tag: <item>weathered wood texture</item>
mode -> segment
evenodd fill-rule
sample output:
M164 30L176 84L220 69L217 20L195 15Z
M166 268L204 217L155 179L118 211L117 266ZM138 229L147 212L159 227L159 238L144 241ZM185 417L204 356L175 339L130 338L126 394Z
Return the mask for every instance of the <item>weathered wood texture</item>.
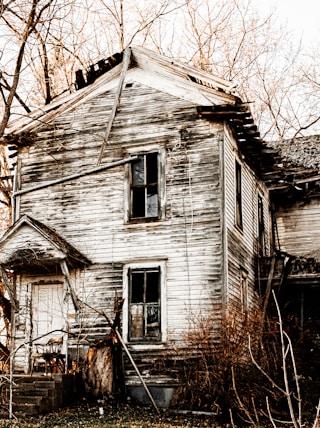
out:
M17 218L26 213L53 229L93 263L89 267L71 271L71 285L80 299L80 310L77 315L66 286L64 303L65 327L69 334L68 345L75 350L80 344L85 349L95 340L106 337L110 329L107 318L113 319L114 299L127 292L125 274L131 265L147 263L149 267L162 266L166 278L162 279L161 304L162 342L130 346L141 368L151 367L157 358L173 358L172 347L185 349L185 336L196 329L200 321L208 317L214 320L215 332L218 336L225 303L231 303L238 312L243 309L243 293L238 284L244 272L248 283L248 304L253 302L254 258L258 253L258 234L257 201L259 192L264 204L266 255L270 252L270 232L267 191L247 165L238 151L234 136L219 117L203 118L199 112L198 106L232 105L239 104L239 99L232 94L232 84L137 48L133 52L134 61L127 71L120 100L116 99L120 64L98 79L95 84L67 97L64 103L48 106L20 123L20 131L34 131L29 145L19 149L17 190L27 190L16 197ZM129 163L29 192L28 188L94 168L107 129L108 136L101 163L108 164L145 152L159 150L163 165L161 171L164 186L161 194L163 211L158 221L128 222L128 192ZM23 274L18 280L20 310L17 327L17 346L23 342L23 336L32 338L33 332L30 314L33 285L40 281L64 281L59 266L46 277ZM243 229L239 230L235 225L235 158L242 166ZM108 122L116 104L117 113L108 128ZM123 320L127 322L127 302L125 302ZM20 232L21 240L32 238Z
M306 200L303 202L293 202L287 205L285 209L279 208L276 213L277 229L280 247L281 250L295 256L302 256L320 258L320 230L314 225L318 224L320 217L320 207L319 198L314 199Z
M82 273L81 278L75 277L75 289L82 300L91 306L84 305L77 322L69 319L72 334L81 336L82 341L104 336L108 330L107 321L91 308L102 310L112 319L114 292L122 293L122 265L137 261L164 260L166 264L166 300L165 304L167 339L168 346L173 341L183 344L184 336L199 318L214 311L221 318L222 290L222 250L220 152L223 141L223 124L213 125L199 117L195 106L183 100L139 84L124 88L118 113L115 118L103 159L104 164L122 159L133 149L145 149L152 146L165 149L165 201L166 211L164 220L152 223L126 224L124 211L126 192L126 167L122 166L20 196L20 215L26 213L53 228L94 263ZM21 181L26 188L95 166L114 96L114 90L90 100L73 110L66 112L39 130L36 143L25 149L21 159ZM160 353L165 354L166 344L158 347ZM25 285L30 279L24 278Z
M227 280L227 302L230 308L234 307L237 310L243 310L243 303L249 308L256 305L256 297L254 294L254 288L256 269L255 265L258 254L258 195L262 196L265 237L265 255L270 255L271 233L268 192L266 188L257 178L253 172L245 163L238 151L230 131L226 130L224 159L225 191L225 214L227 242L226 250L227 254L228 277ZM243 224L241 228L236 225L236 189L235 164L236 160L240 163L242 175L241 179L242 197L242 218ZM241 284L242 274L246 277L246 290L241 289ZM244 292L248 296L243 296Z

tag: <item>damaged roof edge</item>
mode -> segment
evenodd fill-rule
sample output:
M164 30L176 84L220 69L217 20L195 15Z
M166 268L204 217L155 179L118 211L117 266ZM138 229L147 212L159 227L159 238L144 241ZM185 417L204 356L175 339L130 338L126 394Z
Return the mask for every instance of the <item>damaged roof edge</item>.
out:
M77 85L79 90L62 96L23 117L17 118L13 120L9 123L6 131L6 135L30 131L45 124L61 112L74 107L88 96L95 96L101 85L112 81L113 78L120 76L123 61L125 56L123 51L100 62L100 70L94 78L88 76L86 81ZM145 71L161 70L165 74L175 72L180 79L193 85L199 86L204 90L214 91L226 100L231 104L235 104L241 101L234 93L235 85L231 82L215 76L208 72L202 70L195 67L158 54L145 48L133 46L125 49L132 52L129 68L140 68Z

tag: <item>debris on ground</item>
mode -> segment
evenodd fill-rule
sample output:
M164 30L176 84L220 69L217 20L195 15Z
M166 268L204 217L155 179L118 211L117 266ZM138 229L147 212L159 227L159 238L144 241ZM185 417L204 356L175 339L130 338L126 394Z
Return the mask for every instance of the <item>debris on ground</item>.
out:
M60 428L64 427L105 428L151 428L194 427L219 427L215 424L214 415L206 414L197 414L186 412L180 413L168 410L161 410L160 415L156 413L153 407L143 407L132 404L109 403L101 405L101 403L91 403L86 400L82 401L69 407L62 409L57 412L37 417L19 416L15 415L15 419L11 422L5 419L0 420L0 426L3 428Z

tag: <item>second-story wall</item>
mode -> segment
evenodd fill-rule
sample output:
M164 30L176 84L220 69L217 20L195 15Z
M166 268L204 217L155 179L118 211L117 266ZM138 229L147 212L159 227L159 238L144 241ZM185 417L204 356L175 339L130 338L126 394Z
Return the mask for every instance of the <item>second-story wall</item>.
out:
M230 128L226 126L225 131L224 170L225 212L226 224L225 235L226 243L227 297L228 309L244 312L251 307L255 306L257 301L254 291L257 257L262 256L270 256L272 235L269 196L267 188L246 163L245 159L235 142Z
M214 313L219 321L221 316L223 251L222 246L221 173L220 156L224 130L222 124L212 124L199 118L195 106L181 99L173 97L140 84L133 83L124 88L119 109L104 153L103 164L108 164L136 155L159 152L159 169L163 186L161 194L162 215L155 221L130 221L127 211L130 200L129 184L130 164L115 167L43 189L23 194L17 202L20 215L27 214L53 228L93 262L81 275L72 274L76 290L80 297L92 307L103 311L113 319L113 300L116 292L125 297L123 316L125 339L129 339L129 313L128 276L132 269L161 269L161 344L173 341L182 342L185 334L194 327L199 317ZM111 90L83 103L78 107L65 112L37 132L36 142L24 149L19 158L20 184L25 189L39 183L60 178L95 166L115 92ZM77 329L84 327L89 339L108 330L103 318L87 307L81 315L83 323L79 321Z

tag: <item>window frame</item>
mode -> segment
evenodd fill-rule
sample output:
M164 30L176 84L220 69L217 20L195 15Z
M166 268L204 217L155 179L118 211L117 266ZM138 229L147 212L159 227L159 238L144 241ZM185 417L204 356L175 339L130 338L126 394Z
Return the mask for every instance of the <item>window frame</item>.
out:
M124 300L123 313L123 325L122 327L124 340L131 345L139 345L143 346L148 345L158 345L167 341L166 315L166 262L163 260L153 260L155 261L135 262L124 265L123 274L123 296ZM159 269L160 276L159 287L159 299L160 321L160 325L159 338L135 339L130 339L130 283L129 276L130 272L137 270L154 270Z
M165 219L165 148L163 147L152 145L146 149L136 148L129 151L129 156L143 156L145 157L152 154L157 153L157 165L158 169L157 174L157 196L158 212L156 216L141 216L133 217L133 187L132 170L134 162L127 165L125 185L125 223L144 223L161 221ZM147 205L147 195L145 201ZM144 186L148 186L146 182Z
M128 315L128 340L131 342L157 342L161 341L161 270L159 266L152 268L136 268L128 270L129 295L128 308L129 308ZM134 336L134 327L132 317L133 308L137 309L142 307L141 325L138 325L138 329L141 329L141 336ZM152 333L152 328L148 329L148 314L149 308L157 308L157 315L158 328L154 335ZM156 274L157 279L156 290L156 300L153 301L148 299L148 294L149 287L148 278L149 274ZM133 285L137 286L133 279L135 275L138 277L143 278L142 283L142 288L139 290L133 290ZM138 299L134 299L137 295L141 295Z
M239 161L235 158L235 223L236 225L239 229L243 230L243 217L242 196L242 166Z
M266 234L265 221L264 217L265 213L264 201L262 196L259 192L257 198L257 209L258 231L258 252L259 256L263 256L266 255Z

